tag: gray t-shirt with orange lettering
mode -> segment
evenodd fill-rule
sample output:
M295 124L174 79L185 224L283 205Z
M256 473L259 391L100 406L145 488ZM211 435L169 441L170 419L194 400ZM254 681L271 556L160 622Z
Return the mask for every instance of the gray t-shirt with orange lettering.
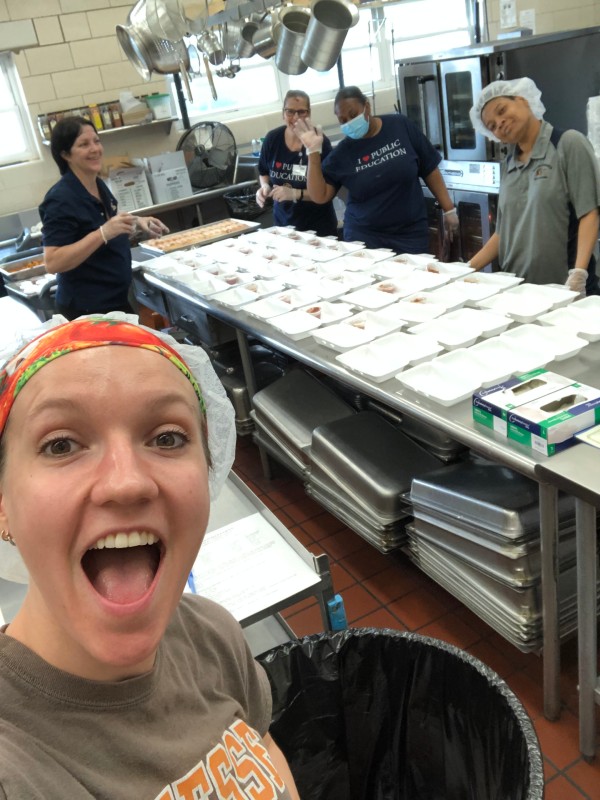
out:
M253 659L237 622L221 607L205 599L186 595L181 601L161 643L152 672L120 682L98 682L79 678L54 668L11 636L0 633L0 798L11 800L191 800L198 798L255 797L289 800L289 795L270 760L261 737L269 729L272 699L266 673Z

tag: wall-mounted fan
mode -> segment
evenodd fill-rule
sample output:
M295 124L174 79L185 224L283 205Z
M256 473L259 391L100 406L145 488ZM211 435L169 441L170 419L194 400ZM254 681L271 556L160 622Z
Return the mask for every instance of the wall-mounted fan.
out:
M193 189L207 189L232 183L235 167L237 152L235 140L233 135L229 128L218 122L201 122L194 125L183 134L178 143L176 149L183 151Z

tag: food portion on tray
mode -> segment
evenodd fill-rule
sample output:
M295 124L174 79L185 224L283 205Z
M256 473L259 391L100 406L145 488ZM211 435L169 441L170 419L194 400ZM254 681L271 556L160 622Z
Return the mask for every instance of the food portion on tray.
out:
M221 238L238 235L246 232L257 227L257 223L230 218L166 235L156 239L150 239L140 243L141 248L165 253L184 248L205 244Z

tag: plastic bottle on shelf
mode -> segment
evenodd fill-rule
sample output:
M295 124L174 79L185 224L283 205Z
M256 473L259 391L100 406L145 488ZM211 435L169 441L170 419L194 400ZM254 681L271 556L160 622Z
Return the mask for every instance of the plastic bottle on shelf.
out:
M89 108L91 119L97 131L103 129L103 120L99 108L97 104L90 104Z
M123 127L123 122L121 114L121 107L119 102L114 102L109 105L112 121L112 125L114 128Z
M103 104L100 108L103 126L104 129L111 129L113 126L112 117L109 106L108 104Z

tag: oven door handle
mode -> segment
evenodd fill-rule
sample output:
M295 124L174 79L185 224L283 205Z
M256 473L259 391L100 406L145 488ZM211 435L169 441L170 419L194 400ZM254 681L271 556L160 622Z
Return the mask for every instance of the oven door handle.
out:
M429 117L427 99L427 89L426 84L432 81L436 83L436 77L433 75L424 75L417 78L419 101L419 106L422 130L431 143L436 149L441 150L442 146L441 143L431 141L431 127Z

